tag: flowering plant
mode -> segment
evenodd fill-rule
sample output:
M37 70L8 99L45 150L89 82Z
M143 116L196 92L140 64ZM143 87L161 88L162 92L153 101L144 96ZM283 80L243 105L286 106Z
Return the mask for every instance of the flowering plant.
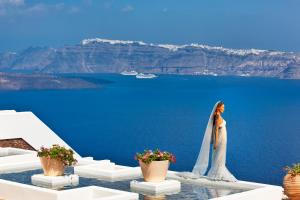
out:
M38 149L37 156L40 157L47 157L53 159L57 159L63 162L64 166L71 166L76 164L77 162L78 161L74 158L74 154L73 150L69 149L67 149L64 147L63 147L56 144L49 148L41 147L39 151Z
M298 164L293 164L293 165L292 167L286 166L284 169L285 171L293 177L298 176L296 175L300 175L300 163L296 163Z
M153 161L163 161L167 160L173 163L177 162L176 161L176 157L172 154L168 152L164 151L163 152L158 149L154 150L156 151L148 150L146 150L142 153L136 153L135 158L135 160L141 161L147 164L149 164Z

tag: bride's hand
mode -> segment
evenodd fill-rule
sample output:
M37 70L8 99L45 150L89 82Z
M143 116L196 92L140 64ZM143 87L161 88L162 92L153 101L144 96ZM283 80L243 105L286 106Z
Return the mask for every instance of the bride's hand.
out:
M217 148L217 145L215 143L214 145L214 150L218 149Z

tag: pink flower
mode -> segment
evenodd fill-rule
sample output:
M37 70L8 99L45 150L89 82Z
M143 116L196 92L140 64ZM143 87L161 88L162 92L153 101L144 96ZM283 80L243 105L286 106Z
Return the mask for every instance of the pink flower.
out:
M176 157L173 155L171 155L171 162L176 163Z
M158 149L154 150L156 151L148 150L144 150L144 152L142 153L136 153L135 159L141 161L145 163L151 163L153 161L158 161L169 160L171 162L175 163L176 161L176 157L172 154L166 151L161 151Z

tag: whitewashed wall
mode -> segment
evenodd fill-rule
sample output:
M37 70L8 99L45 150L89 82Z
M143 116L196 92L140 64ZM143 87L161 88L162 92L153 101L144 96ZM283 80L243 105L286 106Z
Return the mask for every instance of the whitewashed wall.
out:
M22 138L26 141L32 146L36 149L39 149L42 145L46 146L50 146L53 144L58 144L70 148L72 148L66 143L57 135L46 125L36 116L31 112L24 112L4 111L0 112L0 139L18 138ZM77 154L76 152L77 156L80 156Z

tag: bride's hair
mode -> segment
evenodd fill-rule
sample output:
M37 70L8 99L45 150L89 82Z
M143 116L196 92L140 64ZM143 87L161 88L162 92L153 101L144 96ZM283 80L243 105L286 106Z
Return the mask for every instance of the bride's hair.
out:
M223 107L224 103L223 102L219 102L216 107L214 114L213 121L214 126L216 121L219 117L218 113L220 113L220 109L222 105Z

